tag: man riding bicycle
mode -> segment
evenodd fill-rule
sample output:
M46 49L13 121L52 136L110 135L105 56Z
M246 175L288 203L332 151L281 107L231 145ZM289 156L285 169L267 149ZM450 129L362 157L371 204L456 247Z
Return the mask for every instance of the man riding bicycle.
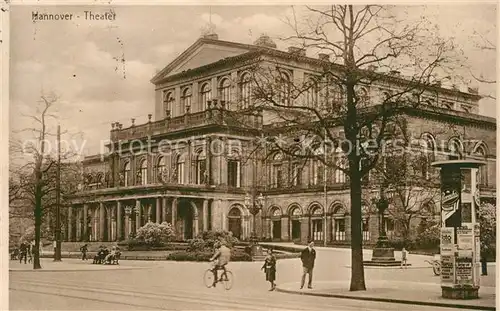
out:
M217 271L220 269L224 271L223 273L226 273L226 269L225 266L229 263L230 259L231 253L230 249L225 245L225 242L216 242L214 245L216 249L216 251L214 255L210 260L211 261L215 261L215 265L212 271L214 275L213 287L215 287L217 282L218 282L218 278Z

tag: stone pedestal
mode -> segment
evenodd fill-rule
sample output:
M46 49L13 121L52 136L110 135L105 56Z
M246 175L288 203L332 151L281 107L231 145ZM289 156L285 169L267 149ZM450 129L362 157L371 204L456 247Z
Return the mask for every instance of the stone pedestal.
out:
M448 287L442 286L442 296L443 298L452 299L478 299L479 297L478 290L479 292L479 287L475 287L469 286L465 287Z
M401 265L401 261L396 261L394 255L394 250L393 248L385 247L377 247L373 249L372 258L372 260L368 261L364 261L364 265L367 266L380 266L384 267L399 266ZM406 264L406 266L410 266L410 264Z

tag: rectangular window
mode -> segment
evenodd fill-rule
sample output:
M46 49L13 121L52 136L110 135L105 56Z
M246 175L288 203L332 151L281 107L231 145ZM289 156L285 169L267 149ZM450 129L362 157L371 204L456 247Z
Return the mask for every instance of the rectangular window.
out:
M301 182L302 172L302 168L299 163L293 163L292 166L292 174L291 178L292 180L292 184L295 186L299 186L303 183Z
M240 174L241 176L240 167L240 161L234 160L228 160L228 171L227 169L228 175L227 174L228 180L228 186L233 187L239 188L240 186Z
M363 238L364 241L369 241L370 239L369 224L368 219L364 219L362 222Z

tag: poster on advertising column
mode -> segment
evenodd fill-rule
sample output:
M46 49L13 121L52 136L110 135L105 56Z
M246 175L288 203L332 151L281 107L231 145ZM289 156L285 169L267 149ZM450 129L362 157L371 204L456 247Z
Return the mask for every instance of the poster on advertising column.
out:
M441 284L444 285L452 286L455 282L454 256L451 254L441 254Z
M455 264L456 270L455 272L456 276L456 284L463 285L473 285L473 267L472 258L470 257L457 257L456 260L456 266Z
M450 256L453 252L454 244L455 243L454 238L454 228L452 227L442 227L441 229L441 233L440 244L441 254L450 254Z
M473 260L474 240L473 233L473 229L464 227L457 230L457 236L458 256L456 259L455 269L456 279L457 284L464 285L473 285L473 271L474 267Z

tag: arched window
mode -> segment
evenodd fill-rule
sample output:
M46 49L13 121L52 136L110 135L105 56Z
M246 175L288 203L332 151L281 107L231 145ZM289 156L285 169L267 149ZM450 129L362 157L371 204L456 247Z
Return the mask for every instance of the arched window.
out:
M178 155L175 160L174 162L175 164L173 178L176 179L178 184L184 184L184 175L185 161L185 157L182 155Z
M345 225L346 225L345 221L346 211L344 207L340 204L338 204L332 208L333 212L332 214L333 222L333 233L334 231L333 237L335 241L345 241L346 237L346 230Z
M196 154L195 161L196 182L197 185L205 184L207 179L206 155L204 151L200 151Z
M281 71L280 70L278 81L278 104L281 105L289 106L290 105L291 95L291 80L290 76L287 72Z
M324 239L323 222L323 216L324 212L322 207L318 205L316 205L311 208L311 235L314 241L321 241Z
M249 107L250 105L252 92L251 81L251 77L249 73L245 73L241 76L240 83L240 92L242 107L244 109Z
M191 103L192 97L191 89L188 87L183 90L182 94L180 110L180 115L182 115L186 113L187 109L191 107Z
M486 163L486 165L480 166L478 170L477 183L482 186L484 186L488 185L488 168L487 153L487 149L485 145L482 142L477 145L476 146L473 151L473 155L479 158L479 160L487 162Z
M421 145L423 153L420 163L421 167L420 170L423 178L429 179L431 176L432 167L431 165L435 160L436 146L434 137L431 134L425 133L421 136Z
M138 183L142 185L146 185L148 182L147 164L148 165L146 158L140 162L140 178L138 181Z
M271 175L272 179L272 183L271 187L274 188L281 188L284 186L283 179L283 154L281 153L276 153L273 158L272 160Z
M228 216L228 231L232 232L234 237L238 238L239 240L242 236L242 217L240 209L238 207L234 207L229 211Z
M124 186L127 187L129 185L130 181L130 163L129 161L125 163L123 171L124 182Z
M210 83L207 82L202 85L200 91L200 111L203 111L207 109L207 101L210 100L211 100L211 90Z
M271 229L272 239L275 240L281 240L282 231L281 224L281 219L282 215L281 210L279 207L276 206L272 208L271 213Z
M165 157L161 156L158 160L155 169L155 173L156 181L158 182L162 181L165 182L167 181L162 179L164 179L164 175L163 174L165 171L166 170Z
M227 174L228 186L238 188L242 187L241 186L241 162L239 154L233 150L232 150L230 154L228 155L227 164Z
M312 108L317 106L318 100L318 84L315 78L309 78L307 85L306 98L306 102L307 106Z
M230 99L230 88L231 86L230 81L228 78L224 78L220 81L219 88L219 99L225 101L226 105L226 107L229 107Z
M449 151L448 159L451 160L457 160L462 158L463 150L462 143L456 138L452 138L448 143L448 153Z
M163 91L163 105L164 113L165 117L172 116L172 112L173 106L174 101L175 101L173 92L171 91Z
M292 239L293 240L300 239L301 232L300 217L302 216L301 209L297 206L293 207L292 207L289 214L290 214L290 225L289 223L290 235Z

